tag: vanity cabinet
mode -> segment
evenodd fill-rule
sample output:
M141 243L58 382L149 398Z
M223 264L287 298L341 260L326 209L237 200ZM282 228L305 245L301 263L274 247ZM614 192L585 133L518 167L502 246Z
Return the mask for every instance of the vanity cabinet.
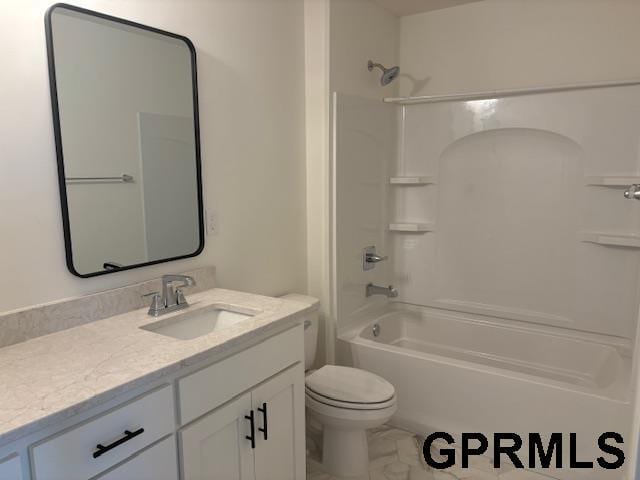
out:
M303 325L297 326L254 340L249 345L235 345L232 352L212 363L195 363L162 377L147 387L130 392L125 398L116 397L105 405L4 447L0 452L0 480L233 480L303 480L305 476L304 397L304 360ZM28 455L30 467L21 471L24 461Z
M299 363L268 380L246 393L208 414L183 430L180 435L181 440L184 480L296 480L305 478L304 397L304 367Z
M0 460L0 479L5 480L22 480L22 476L21 469L20 459L18 455L15 454Z

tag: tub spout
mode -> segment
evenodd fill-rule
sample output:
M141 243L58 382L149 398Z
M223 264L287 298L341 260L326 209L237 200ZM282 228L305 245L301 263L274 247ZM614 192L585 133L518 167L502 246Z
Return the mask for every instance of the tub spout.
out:
M394 298L398 296L398 290L391 285L387 287L382 287L369 283L366 287L366 297L369 297L373 295L384 295L390 298Z

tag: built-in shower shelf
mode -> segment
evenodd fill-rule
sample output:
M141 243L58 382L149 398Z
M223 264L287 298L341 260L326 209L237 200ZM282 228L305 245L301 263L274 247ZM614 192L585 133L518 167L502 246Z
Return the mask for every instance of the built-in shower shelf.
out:
M421 233L431 232L435 230L434 224L430 223L391 223L389 226L389 231L396 232Z
M617 233L595 232L582 232L582 241L606 246L611 246L635 248L640 248L640 234L623 234Z
M400 177L391 177L389 182L391 185L406 186L420 186L430 184L436 184L435 177L427 176L404 176Z
M629 186L635 184L640 184L640 176L589 176L585 178L585 184L592 186L603 186L618 187Z

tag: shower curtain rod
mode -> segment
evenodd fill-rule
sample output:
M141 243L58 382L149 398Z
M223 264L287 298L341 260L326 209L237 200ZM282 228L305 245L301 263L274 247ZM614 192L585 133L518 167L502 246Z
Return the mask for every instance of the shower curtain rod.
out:
M632 79L634 80L619 81L599 82L528 88L509 89L489 91L450 94L407 97L388 97L383 99L383 102L400 105L410 105L426 103L433 103L451 101L466 101L525 95L588 89L640 85L640 79Z

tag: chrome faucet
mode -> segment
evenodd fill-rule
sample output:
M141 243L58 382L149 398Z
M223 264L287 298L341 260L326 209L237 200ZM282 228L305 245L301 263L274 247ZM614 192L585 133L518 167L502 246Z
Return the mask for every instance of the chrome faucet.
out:
M384 295L390 298L394 298L398 296L398 290L391 285L387 287L383 287L372 284L374 283L369 283L366 287L366 297L369 297L373 295Z
M161 292L154 292L144 295L145 297L152 296L152 302L148 313L152 316L159 316L163 314L182 309L187 308L189 305L183 293L183 288L188 287L195 286L196 282L192 277L183 275L164 275L161 280L162 282L162 288Z
M386 256L377 255L375 246L368 246L363 249L362 264L363 262L363 271L367 271L373 269L376 263L387 260L389 258Z
M633 184L626 189L624 193L624 197L628 199L633 199L640 200L640 184Z

